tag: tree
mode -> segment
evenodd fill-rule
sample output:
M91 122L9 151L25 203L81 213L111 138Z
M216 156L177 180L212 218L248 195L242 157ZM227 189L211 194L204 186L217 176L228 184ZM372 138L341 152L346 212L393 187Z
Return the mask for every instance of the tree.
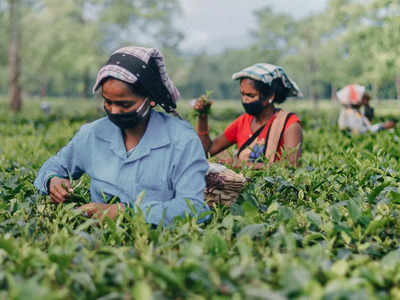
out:
M9 87L8 76L8 47L9 47L8 43L0 43L0 94L4 94L8 91ZM8 33L9 24L8 11L8 7L6 6L7 2L3 1L4 2L0 2L0 40L7 41L8 39L9 31Z
M298 82L307 95L315 100L320 97L329 95L334 96L336 88L352 83L358 83L372 86L375 91L380 91L379 86L385 86L385 91L396 82L399 95L400 93L400 55L398 45L400 41L400 1L382 0L361 1L357 0L331 0L324 11L295 20L283 14L276 13L267 7L256 13L257 18L256 43L260 48L276 54L277 61L289 71Z
M320 65L319 60L322 41L322 35L325 29L324 25L324 21L317 16L310 16L297 21L288 15L274 12L268 7L265 8L255 13L257 20L257 29L254 34L256 38L256 45L269 56L271 63L281 65L291 74L293 74L295 79L298 78L301 86L307 90L306 94L314 100L318 99L316 90L320 79Z
M374 37L373 52L375 61L373 65L375 72L380 74L383 80L393 80L397 91L397 99L400 99L400 50L398 46L400 43L400 1L374 0L368 5L368 10L372 12L373 28L375 34L370 34Z
M355 80L366 85L371 84L376 97L381 85L387 91L389 86L393 86L397 85L398 97L400 97L400 75L398 70L400 69L400 52L397 45L400 43L400 1L376 0L360 3L351 3L346 6L346 10L353 23L344 36L344 41L347 46L348 53L342 61L346 64L347 73Z
M252 31L252 33L255 39L255 44L271 63L281 61L290 51L290 42L293 36L295 35L297 23L290 15L275 12L268 6L254 13L256 18L257 25L257 29Z
M177 47L182 37L179 31L173 27L171 20L179 10L177 0L148 1L142 0L121 0L117 1L105 0L72 0L64 1L62 5L57 1L51 0L20 0L22 5L23 13L19 19L22 33L22 40L24 47L20 50L24 68L22 75L24 90L32 94L38 94L43 97L49 95L88 96L98 68L112 51L125 45L147 45ZM164 39L157 44L153 38L164 33Z
M20 0L9 0L9 75L10 97L10 107L12 111L17 112L21 110L22 106L22 101L20 81L20 26L19 20L20 20L19 10L20 8Z

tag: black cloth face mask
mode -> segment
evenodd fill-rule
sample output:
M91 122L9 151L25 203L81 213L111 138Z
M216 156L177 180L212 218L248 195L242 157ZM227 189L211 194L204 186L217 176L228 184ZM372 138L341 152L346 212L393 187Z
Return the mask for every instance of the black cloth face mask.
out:
M148 99L146 99L140 107L136 110L130 112L124 113L112 113L104 107L104 109L107 115L111 122L112 122L117 126L122 129L130 129L134 128L139 124L145 120L149 114L151 109L149 102L148 104Z
M264 108L263 101L265 100L260 100L259 98L259 100L249 103L244 103L242 102L243 107L246 112L247 113L254 116L259 114Z

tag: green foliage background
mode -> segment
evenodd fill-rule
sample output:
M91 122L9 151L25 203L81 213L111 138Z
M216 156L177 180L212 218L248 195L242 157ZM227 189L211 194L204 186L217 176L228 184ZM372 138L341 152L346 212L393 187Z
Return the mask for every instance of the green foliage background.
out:
M166 58L168 71L186 99L195 98L212 89L214 99L232 99L238 96L238 84L231 81L231 74L258 61L282 65L310 99L329 98L339 87L355 82L366 85L375 99L393 99L400 96L400 0L330 0L326 10L300 19L273 11L267 6L255 12L256 20L252 44L215 54L204 52L183 53L179 46L185 37L173 21L180 15L179 1L175 0L146 1L70 0L60 2L53 0L0 0L0 40L7 41L9 29L8 3L17 1L20 5L22 84L25 98L24 111L16 115L8 111L6 96L0 100L0 299L288 299L400 299L399 217L400 213L399 128L374 135L350 137L339 132L336 124L338 106L323 100L310 111L311 101L287 102L283 107L300 115L304 129L304 145L301 166L295 170L279 163L264 171L241 170L251 180L235 205L229 209L217 207L210 223L200 225L190 216L180 219L167 228L149 228L140 212L127 211L115 221L107 220L101 225L76 211L76 206L91 201L88 191L89 179L85 176L77 182L73 199L64 205L55 205L35 191L32 183L42 163L67 143L81 125L101 116L101 102L64 97L88 96L97 71L114 49L129 44L160 47ZM215 101L211 122L211 134L216 137L242 110L238 101ZM0 94L8 95L8 73L7 42L0 45ZM378 119L398 117L396 101L385 101L376 106ZM187 102L182 101L178 109L187 120L194 121ZM41 101L51 102L51 114L44 114L39 108Z
M274 11L267 4L253 12L256 20L252 30L248 32L250 43L236 49L226 49L220 53L211 53L212 45L205 45L203 50L182 51L181 45L185 38L184 31L177 23L182 13L178 0L121 0L117 1L101 0L66 0L62 6L55 0L9 0L0 2L0 39L7 42L9 18L6 2L12 1L20 3L20 24L22 32L21 50L22 68L22 86L25 94L38 96L79 96L88 97L97 72L112 52L122 46L135 45L160 48L166 58L168 72L186 99L198 97L207 90L213 90L216 99L231 99L237 95L237 84L231 81L231 74L257 62L266 62L283 66L290 76L296 81L308 99L325 99L335 95L336 90L350 83L357 83L367 86L374 99L391 99L400 98L400 0L329 0L325 10L300 18ZM7 43L0 43L0 94L8 94Z
M400 229L398 220L400 215L399 130L351 138L339 132L336 124L337 106L327 102L321 102L318 110L309 110L310 101L284 103L285 108L298 113L304 127L304 145L301 166L296 170L277 164L264 171L242 170L251 181L241 195L238 204L230 209L216 208L211 223L199 225L190 217L179 219L169 227L152 229L146 224L141 213L127 212L114 222L109 220L100 224L79 214L75 209L78 204L90 201L88 191L88 178L83 177L75 194L75 201L56 206L46 197L38 195L32 183L41 164L68 142L81 125L102 115L95 109L102 103L78 99L52 100L52 112L47 116L40 111L38 100L27 100L25 112L17 115L8 114L6 101L0 102L0 299L270 299L387 299L400 297L400 256L399 247ZM213 135L220 134L227 124L243 111L238 101L215 101L211 124ZM396 104L392 102L376 106L378 119L392 116ZM188 102L180 102L179 109L186 118L191 118Z

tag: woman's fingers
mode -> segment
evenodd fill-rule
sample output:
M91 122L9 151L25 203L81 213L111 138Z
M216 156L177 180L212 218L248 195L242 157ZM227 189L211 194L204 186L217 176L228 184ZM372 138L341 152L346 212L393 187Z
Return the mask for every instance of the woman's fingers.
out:
M211 106L213 102L212 100L207 101L198 99L198 100L195 101L193 105L193 109L201 112L202 111L206 110L207 108L211 107Z
M198 99L194 102L193 107L196 110L200 110L198 111L204 110L206 106L210 106L211 104L211 102L206 102L203 100Z
M194 109L197 110L203 110L204 108L204 104L202 103L196 102L194 106Z
M63 187L63 188L67 193L68 194L73 192L73 188L72 190L69 180L63 179L61 182L61 187Z
M62 197L57 193L53 192L51 193L50 194L51 200L56 203L62 203L63 201Z
M106 214L109 218L114 219L120 210L124 210L123 206L122 205L118 206L115 204L109 205L111 204L97 203L87 203L89 204L82 205L79 209L83 211L87 214L87 216L91 217L93 216L99 219L103 219L104 216L106 212Z
M80 206L80 209L84 211L88 216L92 216L93 214L97 212L97 207L96 203L90 203Z
M52 200L57 203L62 203L64 200L64 198L60 192L58 186L54 184L50 190L50 195Z
M51 193L50 192L51 197L54 202L61 203L65 201L65 198L55 187Z
M66 187L62 184L56 186L56 190L64 202L66 200L70 193L67 189L69 187Z
M57 203L61 203L65 201L73 190L72 189L68 180L63 178L53 177L50 182L50 195L52 200Z
M108 206L108 205L101 203L90 203L83 205L79 208L82 210L86 212L89 217L90 215L90 217L94 215L97 216L97 215L101 215L103 212Z

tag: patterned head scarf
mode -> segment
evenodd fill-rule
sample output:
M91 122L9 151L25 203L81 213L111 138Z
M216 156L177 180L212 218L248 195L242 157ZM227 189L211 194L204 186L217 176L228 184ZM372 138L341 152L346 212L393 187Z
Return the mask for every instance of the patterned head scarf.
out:
M365 87L357 84L352 84L346 86L340 90L336 93L338 101L343 105L345 106L354 105L360 105L362 100L362 98L365 92Z
M282 67L270 64L264 63L258 63L248 67L232 75L232 79L235 80L240 79L245 77L260 81L266 84L270 85L273 80L278 78L281 79L283 85L288 91L287 97L303 97L302 93L295 82L288 76Z
M112 77L130 84L135 84L138 80L148 92L153 100L164 108L168 112L174 112L176 107L176 102L180 95L178 90L168 75L166 69L163 56L159 50L155 48L147 48L131 46L116 50L110 57L108 61L99 71L97 75L96 81L93 87L93 94L97 91L102 84L104 79L108 77Z

